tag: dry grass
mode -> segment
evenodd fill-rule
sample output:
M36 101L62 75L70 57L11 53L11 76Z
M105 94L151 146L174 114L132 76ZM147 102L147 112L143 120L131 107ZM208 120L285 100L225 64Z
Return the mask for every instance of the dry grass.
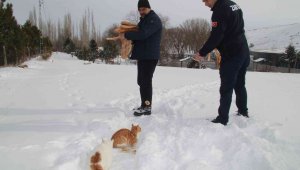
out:
M43 53L41 56L42 61L43 60L47 60L51 57L52 53L53 52L45 52L47 53Z

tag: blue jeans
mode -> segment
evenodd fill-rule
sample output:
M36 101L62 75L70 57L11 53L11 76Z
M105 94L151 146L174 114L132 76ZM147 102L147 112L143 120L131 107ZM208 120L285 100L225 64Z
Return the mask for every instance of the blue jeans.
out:
M228 122L229 116L229 112L232 100L233 89L234 90L236 94L236 103L238 110L239 113L244 113L248 112L247 103L247 91L245 85L245 78L247 70L247 68L249 65L250 61L250 57L248 56L243 56L239 57L240 56L232 58L231 58L227 60L225 59L221 61L220 74L221 81L220 94L220 105L218 111L219 115L219 119L220 119L224 122Z

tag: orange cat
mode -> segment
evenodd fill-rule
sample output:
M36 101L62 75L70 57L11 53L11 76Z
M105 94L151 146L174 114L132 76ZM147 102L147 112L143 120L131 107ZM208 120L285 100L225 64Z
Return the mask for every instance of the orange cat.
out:
M108 38L106 39L110 41L115 41L120 40L121 44L121 49L120 54L123 59L128 59L129 56L131 52L132 48L132 41L126 39L119 36L118 37ZM135 24L131 23L128 21L123 21L120 26L115 29L115 32L119 34L119 35L123 33L130 32L134 32L138 31L138 26Z
M91 170L103 170L102 166L100 166L102 165L98 163L101 162L102 158L101 160L101 154L98 152L96 152L95 155L94 154L91 158L91 162L90 160L91 163L90 168L91 166Z
M134 147L137 142L138 137L141 131L141 129L139 125L136 125L132 124L132 126L131 130L127 129L122 129L118 131L112 136L111 140L113 140L113 147L115 148L119 148L127 150L125 149L127 148Z

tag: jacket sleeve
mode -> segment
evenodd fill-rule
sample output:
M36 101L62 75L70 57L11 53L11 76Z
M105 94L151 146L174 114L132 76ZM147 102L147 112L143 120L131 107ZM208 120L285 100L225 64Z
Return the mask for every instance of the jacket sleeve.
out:
M225 11L219 12L221 11L217 11L213 13L212 20L212 30L210 36L207 41L204 45L200 50L199 53L201 56L205 56L213 50L222 42L227 25L226 24L226 13Z
M139 28L139 31L135 32L129 32L125 33L125 37L126 39L135 41L136 40L144 40L146 39L156 32L160 29L162 28L162 24L159 18L153 17L141 28Z

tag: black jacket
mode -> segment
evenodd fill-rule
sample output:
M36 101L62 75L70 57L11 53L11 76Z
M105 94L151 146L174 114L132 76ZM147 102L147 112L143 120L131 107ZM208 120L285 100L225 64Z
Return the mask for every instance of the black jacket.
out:
M244 26L243 13L240 7L235 3L229 0L218 0L212 9L213 12L212 17L212 29L211 34L209 38L205 44L199 52L201 56L205 56L214 49L216 48L221 52L222 58L226 59L239 56L243 57L244 56L249 56L249 49L245 34Z
M125 33L125 38L133 41L133 50L130 59L139 60L158 60L160 57L160 47L162 32L162 24L161 20L157 14L153 11L151 9L151 12L141 19L138 25L140 31L136 32L131 32Z

